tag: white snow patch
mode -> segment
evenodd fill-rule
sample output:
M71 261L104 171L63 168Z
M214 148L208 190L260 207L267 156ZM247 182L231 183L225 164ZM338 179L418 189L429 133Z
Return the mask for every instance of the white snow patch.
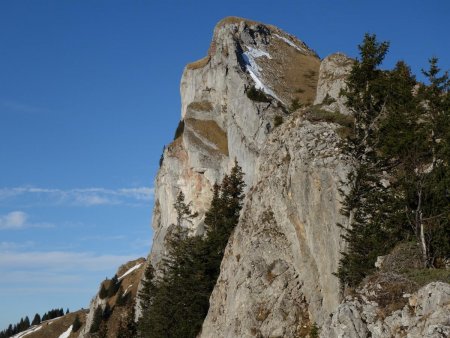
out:
M117 279L119 280L123 279L126 276L134 271L140 267L143 263L140 263L131 268L127 271L121 276Z
M251 47L247 47L248 49L247 54L253 56L251 57L256 58L264 56L270 59L272 59L271 55L267 52L262 50Z
M261 69L256 62L255 59L264 56L270 59L272 59L269 53L261 50L250 47L248 47L248 51L243 53L243 58L246 65L246 69L249 73L255 83L255 88L262 90L266 93L279 100L280 100L271 89L264 85L260 78L261 74L260 73Z
M128 286L123 293L122 297L123 296L125 296L128 291L133 285L132 284Z
M305 48L298 46L290 40L284 37L277 34L275 34L273 35L287 43L289 45L293 47L299 51L303 53L305 53L309 54L309 53Z
M72 324L68 329L59 336L59 338L67 338L69 337L72 330L72 326L73 328Z
M43 327L41 326L32 326L27 330L19 333L11 337L12 338L21 338L27 335L37 331L41 329Z

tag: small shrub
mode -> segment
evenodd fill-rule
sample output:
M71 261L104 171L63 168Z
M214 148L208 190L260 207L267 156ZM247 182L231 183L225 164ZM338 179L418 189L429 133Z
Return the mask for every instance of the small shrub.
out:
M176 130L175 132L174 139L175 140L181 136L182 136L182 135L184 131L184 120L180 120Z
M316 323L313 323L313 324L310 329L310 333L309 334L310 338L319 338L319 334L320 330Z
M336 123L348 128L353 128L354 124L354 118L351 116L342 114L338 112L332 112L321 109L320 106L311 106L305 114L305 118L313 122L325 122Z
M94 314L93 319L89 333L95 333L99 331L101 323L102 323L103 312L101 306L98 306L95 311Z
M247 91L247 97L253 101L260 102L268 102L272 101L270 99L262 90L258 89L254 86L251 86Z
M439 281L447 283L450 283L450 270L446 269L441 269L424 268L420 269L410 269L406 270L403 274L408 278L419 285L419 286L423 286L431 282L435 281Z
M109 284L109 286L107 292L109 298L114 296L117 292L118 291L121 284L121 283L118 279L117 275L115 275L111 280Z
M289 108L290 113L295 111L303 106L300 102L298 98L294 99L293 99Z
M336 99L333 98L327 93L325 97L322 102L323 104L328 105L332 104L332 103L336 102Z
M297 93L304 93L305 91L303 88L299 87L294 91Z
M101 288L99 292L99 298L101 299L105 299L108 295L108 291L106 287L105 288L105 283L106 281L101 284Z
M78 315L77 314L72 324L72 332L76 332L80 329L81 325L82 325Z
M276 117L275 115L274 122L274 127L277 127L283 123L283 117L278 115Z

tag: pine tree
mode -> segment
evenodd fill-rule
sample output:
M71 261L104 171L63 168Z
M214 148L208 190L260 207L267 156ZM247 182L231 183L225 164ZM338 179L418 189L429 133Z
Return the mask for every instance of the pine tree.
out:
M121 319L118 330L117 334L117 338L136 338L137 336L137 328L136 324L134 320L135 314L134 306L135 305L132 304L128 305L128 307L127 312L126 310L127 315L125 318Z
M107 297L113 297L117 292L118 291L121 284L122 283L118 280L118 276L116 275L114 275L110 282L109 287L107 291Z
M101 323L102 323L103 315L103 311L100 305L95 310L93 317L92 323L90 329L89 333L95 333L99 331Z
M41 322L41 318L39 314L37 313L36 313L31 324L32 325L39 325Z
M82 324L79 318L78 314L77 314L72 324L72 332L76 332L81 328Z
M431 267L437 258L447 258L450 254L450 207L449 202L450 198L450 99L448 94L450 83L447 73L441 75L436 59L430 59L430 69L424 72L430 85L418 85L408 66L400 60L392 71L383 71L378 68L388 49L388 44L377 42L375 36L366 35L364 42L360 45L361 61L355 64L347 83L348 88L343 93L356 119L355 137L349 149L359 162L358 168L347 177L352 189L345 199L342 212L352 220L351 228L345 229L344 237L348 244L347 250L343 253L337 275L343 285L355 286L367 275L373 271L376 258L389 252L397 242L413 239L422 245L424 263ZM390 178L387 184L381 183L386 177Z
M108 291L105 286L105 282L107 281L104 281L101 285L101 287L99 293L99 298L101 299L105 299L108 295Z
M184 229L184 224L191 222L191 218L197 215L190 210L190 204L185 203L183 193L179 194L174 205L177 215L177 224L173 226L172 238L168 241L169 257L164 261L163 276L154 279L154 271L149 263L145 272L146 276L141 293L141 306L143 314L138 324L138 333L140 337L150 338L155 337L197 337L209 307L209 298L218 277L221 259L230 234L237 224L242 203L244 183L242 170L236 162L229 176L226 176L220 186L215 186L211 206L206 215L206 236L189 236Z

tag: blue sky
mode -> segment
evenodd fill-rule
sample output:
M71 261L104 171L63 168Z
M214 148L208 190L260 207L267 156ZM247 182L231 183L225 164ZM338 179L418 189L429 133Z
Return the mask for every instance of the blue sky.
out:
M120 1L107 0L45 1L0 1L0 275L0 329L24 316L61 307L73 309L87 307L101 280L112 276L119 265L130 259L147 255L151 242L151 218L153 181L163 145L170 142L180 116L179 81L185 64L203 57L207 51L215 23L227 15L240 16L276 25L303 40L323 57L338 50L355 57L364 32L376 33L380 39L391 41L391 49L384 66L388 67L403 58L417 74L432 55L440 56L442 69L450 69L448 36L450 7L448 0L436 1L364 1L358 0L298 1L158 1L142 0Z

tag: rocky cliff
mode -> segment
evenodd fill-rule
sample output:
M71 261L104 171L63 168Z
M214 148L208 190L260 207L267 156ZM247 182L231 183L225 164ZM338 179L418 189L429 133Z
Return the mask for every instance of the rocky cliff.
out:
M354 160L343 150L351 116L344 99L339 95L354 62L340 52L321 59L303 42L273 26L233 17L217 23L207 57L186 66L181 82L182 112L177 137L165 150L162 163L155 182L155 204L152 224L155 235L148 261L157 269L166 252L167 234L177 218L172 204L180 190L198 215L191 224L183 224L194 234L202 234L204 215L212 198L212 186L223 178L236 158L243 169L247 186L246 196L239 223L228 243L222 263L220 276L210 299L210 308L199 337L307 337L314 327L320 327L321 337L388 337L406 334L410 337L444 337L448 329L448 283L425 286L413 295L405 294L403 299L416 304L413 310L409 307L392 312L383 312L383 306L367 298L361 290L356 298L344 297L334 274L337 270L340 254L346 248L338 223L348 227L349 221L340 212L343 195L349 189L346 181L348 173L354 168ZM253 87L264 93L264 100L249 95ZM432 317L429 302L444 309Z
M256 163L269 135L274 128L275 116L285 117L292 102L296 99L304 103L310 103L314 100L320 63L318 56L302 42L274 27L238 18L226 18L216 26L208 53L205 58L186 66L181 81L181 91L182 109L180 125L184 126L184 131L165 150L162 163L155 182L155 204L153 215L154 238L150 260L156 267L164 253L164 239L170 225L174 223L176 216L173 209L175 198L179 191L183 191L187 202L193 202L193 208L198 214L191 227L193 232L201 232L204 212L209 207L214 183L219 182L236 158L244 170L247 187L251 187L255 181ZM267 97L266 102L253 101L245 94L253 86L263 91Z
M220 274L210 299L209 311L203 323L199 338L272 337L378 337L423 337L434 338L450 336L450 284L438 282L420 285L395 273L394 269L381 269L350 294L343 294L336 276L340 255L346 246L341 234L350 222L340 212L344 195L349 189L348 176L357 163L344 149L353 119L340 93L355 61L340 53L333 54L321 60L305 43L273 26L231 16L219 22L215 28L207 56L186 66L181 81L181 117L175 139L165 149L155 183L155 199L152 224L154 231L153 245L147 260L141 259L122 265L117 272L118 280L103 280L98 294L92 299L89 311L79 311L82 326L76 334L71 332L74 315L70 314L55 321L30 328L25 334L30 337L94 337L100 335L116 337L121 329L124 337L133 331L133 313L139 318L139 289L146 265L151 264L158 274L163 259L167 254L167 243L177 218L173 205L180 190L196 215L192 221L182 224L193 235L203 235L205 213L210 206L213 185L221 181L236 159L245 173L246 195L238 224L228 242L221 265ZM98 310L103 318L101 325L94 330Z
M186 224L195 233L202 233L204 213L209 206L213 184L220 181L235 159L242 165L248 190L240 223L229 243L222 265L221 275L211 298L211 309L205 321L202 337L243 337L256 335L293 337L316 321L321 324L340 302L339 281L334 275L343 245L337 223L347 222L339 212L347 174L352 167L352 160L341 152L342 141L338 132L341 126L335 123L308 121L304 107L311 106L315 99L316 108L340 109L343 105L339 97L339 92L352 61L341 54L333 55L321 62L317 55L301 41L275 27L237 18L226 18L216 26L207 57L186 66L181 82L182 120L183 131L165 150L162 163L155 182L155 205L153 215L154 240L149 260L156 268L165 254L165 238L170 227L176 220L173 204L178 192L182 191L198 215L192 224ZM247 93L253 86L266 94L265 102L254 101ZM321 101L332 98L337 103L330 107ZM284 121L280 126L274 123L276 115Z

